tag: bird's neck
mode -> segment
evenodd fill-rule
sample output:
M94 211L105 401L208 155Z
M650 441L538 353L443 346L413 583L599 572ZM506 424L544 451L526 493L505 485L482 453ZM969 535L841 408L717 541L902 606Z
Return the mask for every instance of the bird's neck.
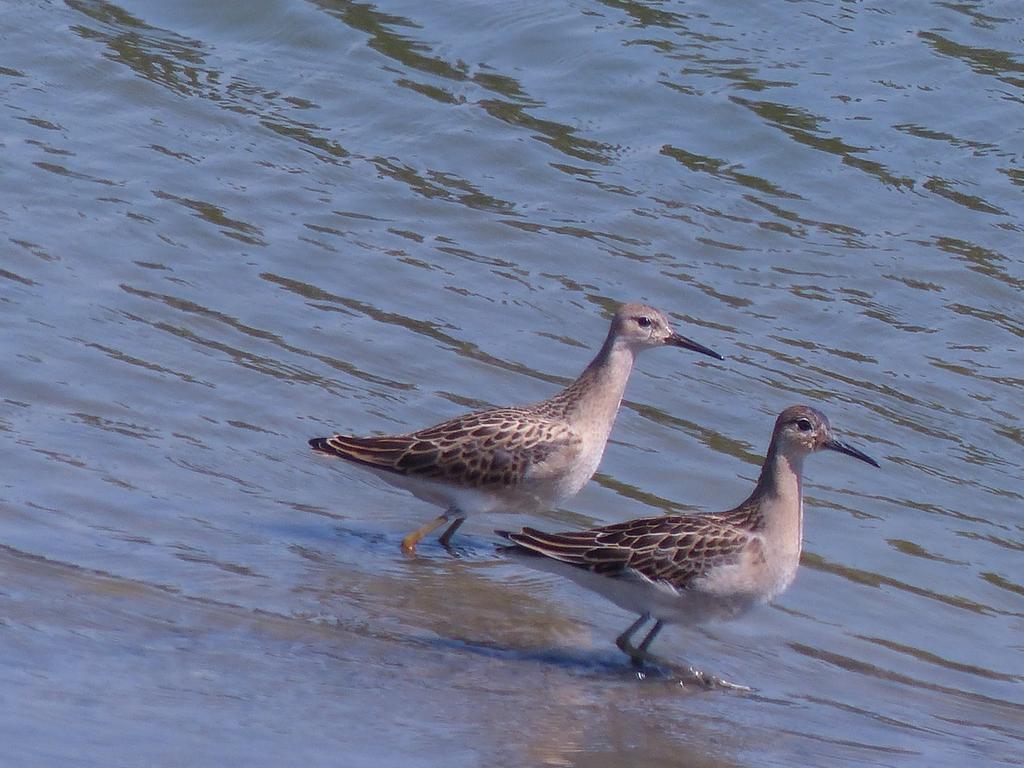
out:
M773 441L762 467L758 482L748 502L758 513L757 527L761 529L765 536L778 544L788 557L798 559L802 543L803 513L802 490L802 474L804 455L800 453L783 451Z
M635 351L609 334L600 351L574 382L555 398L564 409L565 418L578 422L583 421L602 428L606 435L610 429L621 402L635 359Z

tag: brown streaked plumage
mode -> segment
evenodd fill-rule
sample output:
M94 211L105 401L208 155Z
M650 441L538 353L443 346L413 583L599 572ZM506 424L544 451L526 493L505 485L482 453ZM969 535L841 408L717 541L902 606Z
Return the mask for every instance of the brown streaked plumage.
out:
M865 454L835 439L825 415L809 406L792 406L783 411L776 421L769 449L756 485L749 497L735 508L721 513L663 516L639 519L582 531L549 534L528 527L517 533L497 531L514 544L505 550L531 555L529 563L555 570L604 595L624 609L641 614L639 619L617 638L615 643L638 665L648 658L647 649L665 623L695 623L734 616L755 605L768 602L787 588L796 574L802 545L802 468L804 457L823 448L845 453L877 467L877 463ZM653 617L655 624L638 647L631 644L631 636ZM695 670L693 674L703 683L725 683Z
M467 514L503 509L509 511L534 510L550 507L577 493L597 469L637 353L648 348L667 345L681 347L721 359L719 354L675 332L664 314L644 304L625 304L614 314L605 343L594 359L571 385L547 400L528 406L499 407L459 416L432 427L401 435L366 437L339 435L310 439L309 444L318 451L343 458L374 470L384 479L446 509L445 513L402 539L402 550L412 553L420 539L447 522L451 523L439 540L445 547Z
M452 483L471 488L510 487L522 483L529 468L539 466L558 451L574 452L581 440L565 423L541 416L525 408L505 408L469 414L407 435L375 437L336 436L310 440L311 446L320 451L334 454L363 465L429 480Z

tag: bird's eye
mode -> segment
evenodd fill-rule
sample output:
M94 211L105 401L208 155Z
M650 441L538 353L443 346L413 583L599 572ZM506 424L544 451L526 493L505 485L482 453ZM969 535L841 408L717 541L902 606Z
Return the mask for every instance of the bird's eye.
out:
M805 418L800 418L796 423L800 431L806 432L812 430L812 425L810 421Z
M640 327L645 328L652 326L652 319L646 316L639 316L635 318L637 323Z

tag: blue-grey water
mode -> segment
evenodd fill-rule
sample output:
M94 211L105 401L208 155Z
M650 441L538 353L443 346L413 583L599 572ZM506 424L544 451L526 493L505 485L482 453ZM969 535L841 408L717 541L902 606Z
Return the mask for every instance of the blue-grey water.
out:
M923 2L460 2L44 0L3 3L0 37L0 763L15 766L766 766L1024 765L1024 236L1024 7L1017 1ZM824 409L840 436L881 460L879 471L834 453L809 460L804 564L793 587L772 606L707 630L666 629L654 650L756 688L754 695L692 691L664 675L637 680L611 641L633 618L577 587L494 554L494 527L569 528L673 511L726 509L749 492L777 410L798 401ZM620 300L645 300L669 312L681 331L727 355L724 363L666 348L642 356L597 478L564 508L534 516L473 518L460 530L458 559L429 539L415 559L400 555L398 540L437 511L362 471L312 454L305 440L336 430L366 433L412 430L478 405L541 400L578 373L603 340L609 311Z

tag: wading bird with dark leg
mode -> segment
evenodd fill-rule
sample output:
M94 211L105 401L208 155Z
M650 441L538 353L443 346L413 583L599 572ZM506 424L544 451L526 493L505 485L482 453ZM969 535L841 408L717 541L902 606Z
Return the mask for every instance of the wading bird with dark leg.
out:
M529 527L517 533L497 531L514 544L503 550L524 555L529 565L561 573L640 617L615 640L637 667L651 659L647 651L665 623L696 624L733 617L782 593L792 582L799 566L803 525L802 477L804 458L822 449L844 453L878 468L876 460L835 438L825 415L809 406L790 406L778 416L757 484L747 500L725 512L651 517L575 532L546 533ZM739 687L690 667L687 671L700 683L710 686ZM653 625L639 645L633 645L632 636L653 619Z
M597 470L637 354L647 349L672 345L723 360L720 354L675 332L664 313L643 304L625 304L614 314L606 340L595 358L572 384L551 398L532 405L494 408L459 416L432 427L401 435L361 437L338 434L309 440L314 449L367 467L389 482L447 510L443 514L402 539L402 550L413 553L420 539L448 522L439 542L446 547L467 515L495 511L521 512L549 509L579 492Z

